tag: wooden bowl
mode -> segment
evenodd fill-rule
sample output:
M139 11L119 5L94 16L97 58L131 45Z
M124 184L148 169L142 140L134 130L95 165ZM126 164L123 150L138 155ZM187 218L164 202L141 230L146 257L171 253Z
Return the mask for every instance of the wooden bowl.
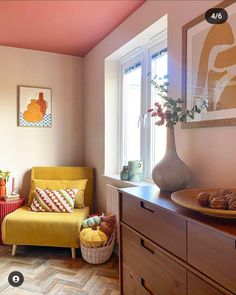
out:
M217 192L222 189L220 188L199 188L195 189L187 189L175 192L171 194L171 199L176 203L183 207L188 208L192 210L200 212L204 214L216 217L223 218L236 218L236 210L228 210L212 209L208 207L204 207L199 204L197 200L197 195L201 192L206 192L210 193ZM236 192L236 188L229 188L232 192Z

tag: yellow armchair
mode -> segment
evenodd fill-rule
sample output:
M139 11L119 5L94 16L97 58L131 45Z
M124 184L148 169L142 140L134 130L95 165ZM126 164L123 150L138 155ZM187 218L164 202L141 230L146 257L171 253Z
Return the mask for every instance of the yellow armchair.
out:
M71 180L88 179L84 195L85 207L80 209L74 209L74 213L34 212L29 210L29 205L23 206L12 213L6 216L2 224L2 239L5 244L13 245L12 255L15 255L17 245L30 245L45 246L70 247L72 252L72 257L75 258L76 254L76 250L79 246L79 242L78 238L82 221L89 215L89 210L93 210L94 169L87 167L33 167L31 173L31 179L54 180Z

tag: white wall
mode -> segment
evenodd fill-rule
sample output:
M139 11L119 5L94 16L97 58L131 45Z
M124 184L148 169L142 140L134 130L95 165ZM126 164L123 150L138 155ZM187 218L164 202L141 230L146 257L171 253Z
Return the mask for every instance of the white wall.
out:
M104 171L108 174L113 174L117 173L118 167L118 161L117 156L119 152L118 145L118 139L117 135L119 131L119 111L118 113L119 105L119 86L118 82L119 76L119 62L116 60L110 60L106 61L105 72L105 136L105 154L104 152L105 160L105 166Z
M104 171L104 62L105 58L167 13L168 15L168 47L169 65L168 69L170 85L170 94L176 97L181 96L182 46L182 26L208 9L221 1L147 1L107 37L94 48L84 59L84 78L85 116L85 161L87 165L96 167L97 183L97 204L100 209L105 209L105 186L108 181L100 176ZM226 127L184 130L177 127L176 134L177 148L180 155L190 167L194 174L194 181L193 185L205 185L209 186L216 185L235 185L236 181L236 158L234 155L236 148L236 140L235 135L236 127Z
M29 186L29 171L32 166L67 165L82 165L84 157L83 152L83 108L82 85L82 58L50 53L0 46L0 124L1 128L0 137L0 169L6 169L11 171L12 175L16 177L16 186L21 187L23 182L22 194L27 197ZM52 88L52 128L37 128L17 127L17 85L48 87Z

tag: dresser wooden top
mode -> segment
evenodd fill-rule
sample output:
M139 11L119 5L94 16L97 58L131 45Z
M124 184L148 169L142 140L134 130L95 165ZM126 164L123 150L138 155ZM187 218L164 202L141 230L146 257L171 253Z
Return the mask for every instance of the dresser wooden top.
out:
M219 231L223 234L235 239L236 237L236 219L225 219L214 217L208 216L182 207L174 203L171 199L171 193L161 192L158 187L152 186L144 186L142 187L134 187L119 189L120 192L150 203L150 204L158 206L159 208L170 212L188 220L202 224L204 226L209 227L214 230Z

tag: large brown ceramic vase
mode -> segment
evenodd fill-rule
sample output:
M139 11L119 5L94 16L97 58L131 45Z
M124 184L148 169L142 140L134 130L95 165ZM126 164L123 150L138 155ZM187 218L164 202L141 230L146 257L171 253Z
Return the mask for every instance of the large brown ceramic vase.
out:
M179 157L176 151L174 132L174 127L167 127L167 133L166 152L163 158L154 168L152 174L153 179L156 185L163 191L173 192L178 190L183 189L188 185L191 179L191 172L189 168Z

